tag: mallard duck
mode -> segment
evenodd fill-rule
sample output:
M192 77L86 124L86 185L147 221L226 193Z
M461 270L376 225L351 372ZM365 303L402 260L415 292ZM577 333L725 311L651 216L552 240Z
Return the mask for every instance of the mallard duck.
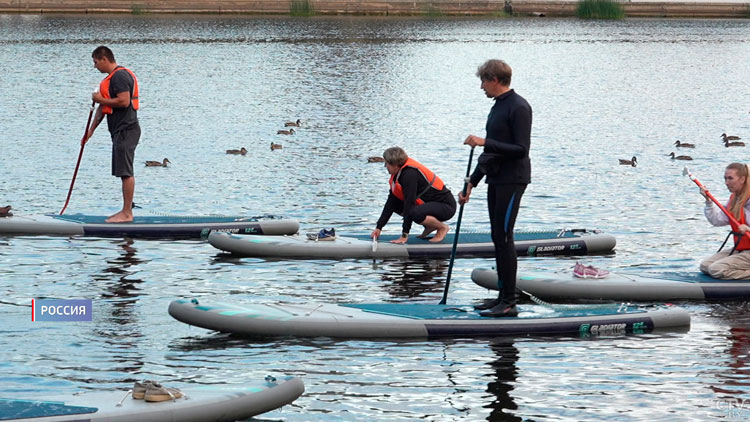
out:
M678 140L677 140L674 145L679 148L681 147L684 148L695 148L695 146L694 144L686 143L682 143Z
M278 144L271 142L271 150L280 149L284 148L283 147L282 144Z
M246 155L247 153L247 149L244 147L243 146L240 150L234 149L226 150L226 154L241 155Z
M167 167L167 163L172 163L166 158L164 158L162 162L156 161L146 161L145 164L147 166L154 167L158 166L159 167Z
M296 122L290 121L285 123L284 126L287 127L299 127L301 124L301 120L297 118Z
M279 130L278 129L277 134L290 135L291 135L295 133L294 129L291 129L287 130Z
M693 158L689 156L683 155L677 156L676 157L674 152L672 152L668 155L673 159L678 160L693 160Z
M727 140L724 141L725 147L744 147L745 145L745 143L744 142L740 142L734 141L736 142L730 142Z
M636 167L637 163L637 159L634 155L630 160L623 159L619 159L619 164L622 165L631 165L632 167Z
M368 157L367 162L371 162L369 163L376 162L383 162L385 161L383 157L377 156L370 156L372 157Z
M13 216L13 213L9 211L12 209L11 205L8 205L4 207L0 207L0 217L9 217Z
M726 133L722 133L721 138L722 136L723 141L725 142L733 140L739 140L742 138L738 136L729 135L729 137Z

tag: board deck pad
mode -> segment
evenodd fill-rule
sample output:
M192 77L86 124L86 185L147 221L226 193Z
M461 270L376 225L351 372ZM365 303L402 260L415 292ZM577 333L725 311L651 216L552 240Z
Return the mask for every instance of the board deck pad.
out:
M133 222L123 223L106 223L107 216L90 215L80 214L59 215L55 214L46 214L56 219L84 224L184 224L207 223L225 223L249 221L258 221L262 219L279 219L282 217L274 216L255 216L251 217L245 216L220 216L216 215L196 216L179 216L173 215L157 216L134 216Z
M35 418L56 416L86 414L98 412L98 408L92 407L68 405L62 402L52 401L20 400L14 399L0 398L0 421L5 420L28 418Z
M484 320L492 320L492 317L484 317L470 305L411 304L385 303L377 303L375 304L342 304L341 306L356 308L368 312L413 319L428 320L463 319ZM632 314L645 311L639 310L635 307L629 309L627 305L615 305L601 306L597 305L591 306L581 305L574 307L556 309L552 307L548 308L519 305L517 308L519 313L518 317L504 318L504 320L546 318L555 318L614 314L621 313ZM540 309L545 310L540 313Z

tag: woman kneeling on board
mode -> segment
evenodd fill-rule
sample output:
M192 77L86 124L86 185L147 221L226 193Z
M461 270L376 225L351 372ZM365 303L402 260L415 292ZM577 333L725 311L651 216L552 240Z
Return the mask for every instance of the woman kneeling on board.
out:
M745 164L737 163L732 163L726 167L724 177L726 185L731 194L730 198L725 207L728 212L732 214L739 224L734 224L724 212L711 201L703 188L700 193L706 198L705 216L713 226L732 225L731 229L734 234L734 247L729 251L721 251L702 261L699 268L702 272L719 279L750 279L750 235L746 234L750 229L747 224L750 213L750 179L748 175L748 168Z
M389 186L389 195L375 229L370 236L376 240L380 235L382 230L394 212L403 216L402 236L390 242L402 244L407 243L412 221L424 226L424 232L417 237L425 238L432 233L437 232L430 242L441 242L449 231L449 225L442 223L454 216L456 209L456 202L451 192L437 175L418 162L408 157L405 151L399 147L391 147L384 151L383 156L387 170L390 175Z

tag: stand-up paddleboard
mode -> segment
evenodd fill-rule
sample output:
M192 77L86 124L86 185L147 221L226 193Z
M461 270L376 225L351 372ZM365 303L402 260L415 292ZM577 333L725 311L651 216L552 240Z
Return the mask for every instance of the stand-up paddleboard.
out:
M0 398L0 421L59 422L94 422L98 421L117 422L158 422L162 421L201 422L233 421L246 419L278 408L294 401L304 392L303 382L297 378L288 377L278 380L268 375L264 381L236 386L211 386L180 389L183 394L181 398L159 402L147 402L143 399L135 400L125 391L108 391L50 398L43 401Z
M623 304L592 307L579 305L574 308L557 309L539 305L520 305L518 317L506 318L483 317L469 305L409 304L382 303L378 304L253 304L242 306L223 304L199 304L196 299L171 301L169 308L170 315L181 322L216 331L255 336L341 337L346 338L386 339L545 334L578 334L587 335L607 332L611 334L641 333L656 329L688 327L691 319L685 310L677 307L665 307L649 310Z
M338 236L332 240L314 240L303 234L282 237L239 236L223 233L210 233L208 240L214 247L236 255L254 257L275 257L305 259L383 258L450 257L454 236L450 232L442 242L434 243L411 236L407 244L394 244L389 241L400 237L396 235L382 235L374 247L369 233ZM514 235L517 252L520 256L568 255L604 254L612 252L616 242L613 236L596 231L579 229L575 230L541 231L516 231ZM495 252L490 233L465 233L461 232L456 252L456 256L494 256Z
M602 279L574 277L571 269L566 272L538 272L526 273L518 277L516 286L519 289L542 299L565 299L654 301L677 300L726 300L750 298L750 280L719 280L699 272L665 273L636 273L632 272L612 273ZM495 270L478 268L472 271L471 279L477 284L488 289L498 290L497 274Z
M218 231L258 235L282 235L297 233L300 224L295 220L269 215L255 217L249 216L136 216L131 223L105 223L108 217L77 214L64 215L46 214L47 215L17 216L0 218L0 235L51 235L104 237L157 238L206 238L211 231Z

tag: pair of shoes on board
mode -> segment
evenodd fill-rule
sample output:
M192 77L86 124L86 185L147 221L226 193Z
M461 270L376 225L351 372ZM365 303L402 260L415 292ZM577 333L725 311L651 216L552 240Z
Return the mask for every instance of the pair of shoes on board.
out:
M319 241L317 240L327 241L336 239L335 228L329 229L322 229L317 233L308 233L307 235L308 239Z
M584 278L588 278L601 279L607 277L610 271L598 269L592 266L586 266L578 262L577 262L574 268L573 273L575 277Z
M0 207L0 217L9 217L13 216L13 213L9 211L12 209L11 205L8 205L4 207Z
M132 394L133 399L142 399L148 402L158 402L177 399L183 396L179 389L173 388L166 388L156 381L146 380L142 382L135 381Z
M513 303L504 300L500 300L498 304L493 307L486 310L480 312L480 316L487 317L517 317L518 313L515 302L511 302Z

